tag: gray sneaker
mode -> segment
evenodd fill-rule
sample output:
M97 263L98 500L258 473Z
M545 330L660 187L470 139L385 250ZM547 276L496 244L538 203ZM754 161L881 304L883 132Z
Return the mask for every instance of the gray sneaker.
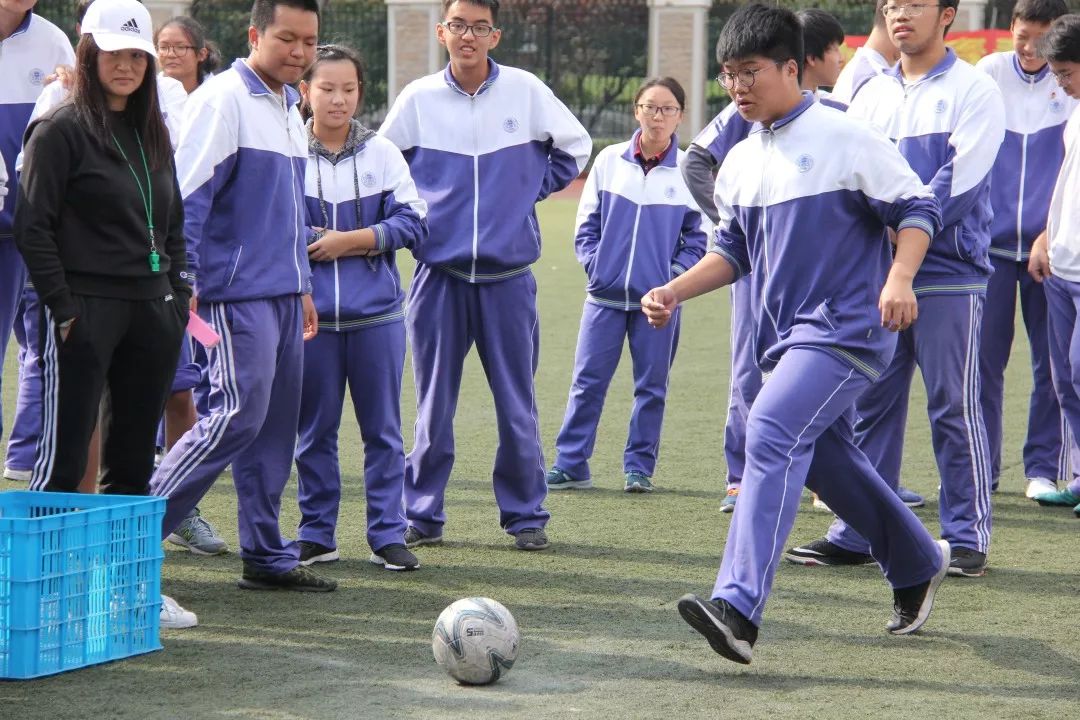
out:
M210 523L201 517L198 508L194 508L174 531L166 539L171 543L189 549L193 554L208 556L223 554L228 551L227 543L220 537Z

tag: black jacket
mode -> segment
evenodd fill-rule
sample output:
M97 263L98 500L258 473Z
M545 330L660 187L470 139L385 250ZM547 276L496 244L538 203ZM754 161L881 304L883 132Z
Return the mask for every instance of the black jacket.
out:
M80 122L72 105L66 103L29 126L14 223L15 239L41 301L50 308L56 322L62 322L79 314L73 294L136 300L158 298L173 292L185 303L192 291L182 275L186 269L182 202L173 162L152 172L154 238L161 265L155 273L149 263L150 244L143 202L132 171L113 146L107 149ZM146 178L134 130L119 113L110 116L113 131L143 185Z

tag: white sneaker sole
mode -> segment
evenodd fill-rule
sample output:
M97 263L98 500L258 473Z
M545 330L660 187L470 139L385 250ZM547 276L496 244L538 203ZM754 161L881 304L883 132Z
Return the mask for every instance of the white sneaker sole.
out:
M197 626L198 622L196 617L193 614L191 618L183 618L168 620L159 620L159 629L168 629L172 630L193 628Z
M751 664L752 658L752 647L748 642L735 638L730 628L725 624L718 621L700 599L689 596L685 596L677 602L677 610L685 621L695 630L705 637L714 651L729 660L742 664ZM708 629L716 629L721 635L721 639L710 633Z
M549 491L558 491L574 489L588 489L593 487L593 483L590 479L585 481L573 481L554 484L549 484L547 487Z
M373 552L369 558L369 562L375 565L380 566L389 571L409 571L418 570L420 566L418 562L415 566L396 565L389 563L382 557L374 553Z
M314 556L305 560L300 560L299 564L306 567L316 563L324 563L336 561L340 559L339 551L336 549L329 552Z
M3 475L4 479L14 482L30 482L32 478L32 471L28 470L17 470L8 468L4 468Z
M224 546L219 550L213 552L204 550L186 541L183 537L174 533L167 536L166 540L171 544L188 549L193 554L201 556L214 556L228 553L228 547Z
M423 537L414 541L405 543L406 547L411 549L415 547L429 545L439 545L443 543L443 536L440 536L434 537Z
M948 542L943 539L936 542L942 554L942 562L936 574L931 580L925 597L914 622L910 625L904 628L889 632L893 635L901 636L913 633L920 629L929 617L932 609L937 589L948 573L951 561L951 548Z

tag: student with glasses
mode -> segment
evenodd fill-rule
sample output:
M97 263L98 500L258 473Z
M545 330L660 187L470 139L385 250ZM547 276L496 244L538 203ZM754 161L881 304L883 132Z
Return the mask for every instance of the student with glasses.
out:
M731 378L724 434L724 451L727 470L725 495L721 502L721 512L732 513L737 502L745 460L745 427L749 409L761 386L761 375L754 358L750 319L754 303L749 293L749 283L744 279L731 284ZM714 177L730 149L749 134L751 124L742 118L735 103L731 103L706 126L691 144L681 165L683 174L693 198L709 217L715 222ZM796 15L803 29L806 64L800 86L826 105L842 110L847 107L821 88L836 80L835 52L843 40L843 29L834 17L820 10L805 10ZM721 72L716 80L726 92L733 95L736 84L748 88L753 86L759 72L747 70L737 73ZM917 506L923 502L919 495L900 486L898 493L908 506ZM816 501L816 507L825 508L824 504Z
M206 38L202 26L191 17L179 16L170 19L154 33L160 72L158 77L159 87L168 82L170 88L180 88L184 94L183 103L177 103L172 112L181 112L186 105L187 97L212 75L221 59ZM187 335L181 347L181 354L158 436L158 447L167 453L183 435L193 427L199 416L209 415L209 365L205 350ZM171 543L187 549L198 557L226 553L229 547L210 522L203 517L199 508L194 507L166 540ZM197 411L197 405L193 391L201 398L201 413ZM182 117L175 120L178 126Z
M678 601L679 614L725 658L749 665L784 542L792 527L803 486L808 483L836 511L872 536L874 550L893 592L893 616L885 628L891 635L911 634L925 623L948 565L947 545L937 544L910 509L906 508L852 441L851 405L887 367L899 330L920 321L911 280L940 221L938 202L885 137L867 125L821 104L801 90L802 30L793 12L753 3L739 8L721 31L718 54L740 115L755 126L750 136L730 150L716 178L717 229L713 246L703 260L668 284L650 290L640 303L651 324L660 328L674 319L679 304L746 276L759 303L753 306L753 341L759 369L769 375L749 412L743 489L730 525L718 577L709 598L688 594ZM896 232L895 254L887 230Z
M979 345L987 282L993 269L989 259L991 217L990 173L1004 137L1006 109L1000 91L991 78L958 58L943 38L954 19L958 0L943 0L939 3L886 4L887 27L902 56L897 67L868 81L849 108L849 114L865 120L891 138L921 179L932 187L942 207L943 228L934 237L914 283L922 321L901 333L890 366L856 403L858 444L892 488L898 486L911 381L917 366L926 387L931 436L941 482L939 511L942 537L951 544L950 574L976 578L985 573L991 535L991 460L980 400ZM786 559L804 565L858 565L872 562L871 544L848 523L837 519L825 537L787 550Z
M488 55L499 44L498 0L444 0L443 19L436 27L437 38L451 56L445 70L411 82L399 95L379 132L402 150L422 198L428 203L429 237L419 240L413 250L418 262L408 298L407 322L412 349L417 401L415 444L406 461L406 543L411 547L441 543L445 521L444 496L455 459L453 425L465 357L475 342L494 399L499 441L492 478L502 528L513 537L518 550L541 550L548 547L545 470L541 447L534 380L539 354L539 330L535 280L530 267L540 256L541 238L534 204L568 185L585 167L592 143L584 127L537 77L520 69L498 65Z
M604 400L625 344L629 343L634 379L634 402L623 461L626 492L652 492L670 371L678 344L679 326L678 317L661 330L653 330L640 310L641 295L691 268L704 255L708 223L693 200L677 166L683 158L675 132L685 109L685 91L673 78L650 79L640 87L634 98L635 116L640 126L629 141L609 146L597 155L580 200L576 219L575 252L587 275L586 298L577 344L573 376L565 417L556 441L556 461L547 476L548 490L592 487L589 465Z

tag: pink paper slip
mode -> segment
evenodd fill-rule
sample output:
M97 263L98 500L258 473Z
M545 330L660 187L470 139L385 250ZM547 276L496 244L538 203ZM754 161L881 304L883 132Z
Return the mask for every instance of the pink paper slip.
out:
M221 338L215 330L199 316L195 313L190 313L187 328L188 333L206 348L212 348L218 344Z

